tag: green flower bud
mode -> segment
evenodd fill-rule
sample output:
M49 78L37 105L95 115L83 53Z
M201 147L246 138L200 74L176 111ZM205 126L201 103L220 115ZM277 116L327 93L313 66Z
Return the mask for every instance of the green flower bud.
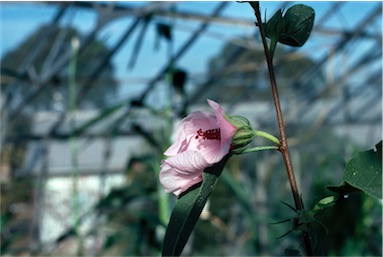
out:
M228 121L234 126L238 129L237 130L234 135L232 139L232 141L231 152L235 154L239 154L243 152L248 144L251 143L254 137L253 129L249 120L244 117L235 115L231 116L226 115L225 117L227 121Z
M253 130L251 126L243 126L237 130L232 139L232 148L231 152L235 154L239 154L243 152L246 148L247 145L253 141L254 135Z
M250 121L246 118L242 116L236 115L230 115L224 114L225 119L238 129L244 126L250 126L251 128L251 124Z

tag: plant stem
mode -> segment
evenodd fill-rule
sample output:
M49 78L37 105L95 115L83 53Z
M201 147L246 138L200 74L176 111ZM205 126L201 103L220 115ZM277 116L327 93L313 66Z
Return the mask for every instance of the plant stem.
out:
M79 183L78 154L77 137L75 134L71 134L70 137L71 160L72 168L72 179L73 183L72 188L72 200L73 222L73 226L75 231L77 235L78 245L77 256L81 256L83 248L83 242L81 234L79 232L79 225L78 221L80 216L79 193ZM75 131L76 127L75 113L77 108L76 103L76 78L77 62L77 58L79 47L78 38L72 38L71 45L71 54L69 66L68 71L68 88L68 105L70 117L70 121L71 131Z
M269 140L273 142L278 146L280 146L280 142L279 139L272 135L266 132L261 131L257 130L253 130L253 135L256 137L262 137Z
M273 65L273 57L269 51L264 33L260 11L259 4L258 0L255 2L249 2L254 10L257 20L261 36L267 63L271 85L273 98L275 107L279 130L281 138L280 146L278 150L282 153L283 158L291 188L294 200L295 206L298 211L304 208L302 203L300 199L298 187L296 181L288 147L283 119L279 97L277 87ZM302 232L307 255L310 256L314 256L309 234L306 232Z
M270 150L277 150L278 148L278 146L262 146L258 147L255 147L247 149L240 153L242 154L249 153L257 151Z

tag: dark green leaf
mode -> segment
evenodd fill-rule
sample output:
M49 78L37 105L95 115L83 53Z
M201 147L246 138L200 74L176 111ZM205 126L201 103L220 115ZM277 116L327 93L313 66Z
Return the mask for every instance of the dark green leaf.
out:
M342 179L343 183L347 183L356 188L370 195L379 199L382 199L382 141L376 145L376 152L374 149L356 154L348 163L346 166L345 172Z
M211 167L205 169L203 173L203 180L202 185L193 188L182 195L178 198L175 204L168 226L164 240L164 243L162 252L162 256L179 256L181 253L204 207L209 196L213 190L226 162L230 155L228 155L222 160Z
M302 46L307 40L310 34L313 27L314 22L315 14L314 10L310 7L306 6L302 4L297 4L299 5L294 5L287 10L284 16L285 30L279 39L281 43L292 46Z
M360 192L360 190L352 186L345 182L345 183L341 184L343 185L337 186L327 186L328 189L341 195L348 195L348 194L356 192Z
M283 17L282 16L282 12L280 8L274 15L266 24L265 26L266 28L265 32L266 36L270 38L274 37L277 39L278 39L285 29L285 21Z

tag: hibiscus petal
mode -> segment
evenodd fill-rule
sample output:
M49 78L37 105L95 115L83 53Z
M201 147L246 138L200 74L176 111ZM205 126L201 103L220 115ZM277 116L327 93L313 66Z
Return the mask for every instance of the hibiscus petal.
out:
M164 155L168 156L172 156L176 155L181 152L185 151L189 149L188 145L189 145L191 138L196 137L198 129L206 130L211 128L211 119L216 123L215 117L211 113L205 112L196 111L191 113L186 117L182 119L176 130L177 138L175 142L165 151Z
M191 151L187 151L172 157L162 162L161 167L160 177L160 181L164 188L166 192L171 192L178 195L185 191L192 186L202 181L202 173L205 168L209 165L204 159L198 152Z
M183 128L179 126L176 133L177 133L177 138L175 142L164 152L164 155L168 156L172 156L177 155L180 151L181 153L181 149L185 149L185 145L187 145L187 138L185 132ZM187 146L186 147L187 149Z
M184 130L186 134L192 134L197 135L197 131L200 129L205 130L211 129L213 127L218 125L217 122L216 117L212 114L208 112L203 112L197 111L199 112L194 112L188 115L184 120Z
M175 169L166 163L164 163L161 168L160 179L161 184L164 188L165 192L170 193L172 193L178 196L179 195L183 192L185 191L192 186L202 181L202 172L199 174L187 176L188 175L182 175Z
M203 158L210 164L213 164L220 161L224 155L222 157L220 153L221 152L220 145L221 145L220 140L209 140L201 138L196 139L192 138L188 149L191 150L198 151Z
M190 150L180 153L175 156L171 157L164 161L165 162L176 169L179 170L179 173L186 174L198 172L205 169L205 168L209 166L209 164L200 153L196 151L191 151Z
M177 140L166 150L164 154L171 157L161 163L160 181L166 192L172 192L177 195L183 192L196 183L202 181L202 173L204 169L220 161L223 157L229 153L232 142L232 138L237 128L226 120L222 109L219 104L211 100L208 100L209 105L214 109L215 115L208 112L193 112L183 119L177 129ZM211 136L210 132L220 130L220 139Z
M220 149L220 153L216 154L220 157L219 160L223 158L230 150L232 139L237 129L236 127L226 120L224 116L224 112L220 105L214 101L207 99L208 103L212 108L215 112L218 125L220 129L221 135Z

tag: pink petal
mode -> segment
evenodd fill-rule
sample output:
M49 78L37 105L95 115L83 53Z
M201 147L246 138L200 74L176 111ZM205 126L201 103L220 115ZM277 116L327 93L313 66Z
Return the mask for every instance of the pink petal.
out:
M178 126L177 131L177 138L175 142L164 152L164 155L169 156L174 156L178 154L181 150L182 149L186 147L184 146L188 144L186 140L187 140L186 134L182 126L183 126L182 123Z
M174 168L178 170L178 173L183 174L197 173L209 166L209 164L201 154L200 152L188 150L184 152L180 153L175 156L171 157L164 161L165 162Z
M162 168L163 170L160 175L160 181L162 185L164 188L165 192L170 193L172 193L178 196L192 186L202 181L202 173L197 176L183 177L185 176L177 176L177 174L172 167L166 164L164 164Z
M226 120L224 116L224 112L219 104L209 99L207 100L209 104L213 109L215 111L217 122L221 132L220 152L219 154L221 158L222 159L230 150L232 139L237 129L236 127Z
M165 151L164 155L169 156L173 156L181 152L188 150L188 146L191 139L197 135L197 131L200 129L204 130L211 129L211 122L212 120L216 121L215 117L211 113L205 112L201 112L197 111L191 113L181 121L177 129L176 134L178 135L176 141Z
M166 192L171 192L178 195L185 191L192 186L202 181L202 171L209 165L204 159L198 152L190 151L186 151L170 158L162 162L161 166L160 177L160 181L164 188Z
M184 129L186 134L191 134L196 135L198 130L201 129L205 131L206 130L211 129L218 126L216 117L211 113L209 112L194 112L190 114L184 119Z
M221 144L219 140L205 140L201 138L196 139L194 136L190 141L188 150L198 151L209 164L213 164L220 161L223 157L225 154L221 156L221 151L220 146Z
M208 100L209 105L214 109L215 115L208 112L193 112L183 119L177 129L177 140L166 150L164 154L171 157L161 163L160 181L166 192L172 192L177 196L193 185L202 181L202 173L205 168L210 166L215 163L219 162L225 155L229 153L233 136L237 128L225 119L223 111L219 104L211 100ZM216 129L220 129L220 140L210 139L197 136L200 129L204 132L208 130Z

